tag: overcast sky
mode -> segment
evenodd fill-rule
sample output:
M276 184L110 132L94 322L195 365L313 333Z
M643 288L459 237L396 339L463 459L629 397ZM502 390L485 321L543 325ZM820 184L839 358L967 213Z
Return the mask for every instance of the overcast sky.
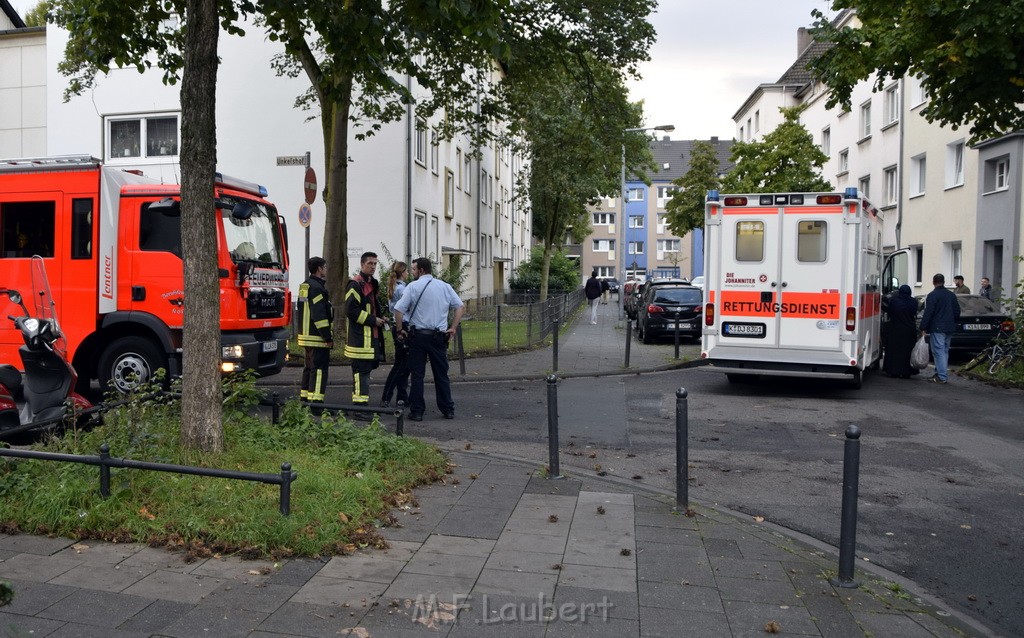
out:
M829 0L659 0L660 7L651 19L659 35L651 51L651 61L642 66L643 79L629 83L632 100L644 100L647 125L673 124L677 129L670 135L674 139L706 139L712 136L731 139L736 131L731 118L758 84L775 81L792 64L797 54L796 34L798 27L811 25L811 9L818 8L831 17ZM39 0L10 0L21 16Z

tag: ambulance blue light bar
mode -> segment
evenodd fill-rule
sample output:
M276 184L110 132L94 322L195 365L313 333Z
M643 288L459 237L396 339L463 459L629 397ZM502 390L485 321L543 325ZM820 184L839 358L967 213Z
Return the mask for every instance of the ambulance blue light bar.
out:
M858 189L855 187L847 187L844 192L845 199L859 199Z
M719 201L720 195L719 190L708 190L706 200L709 201Z

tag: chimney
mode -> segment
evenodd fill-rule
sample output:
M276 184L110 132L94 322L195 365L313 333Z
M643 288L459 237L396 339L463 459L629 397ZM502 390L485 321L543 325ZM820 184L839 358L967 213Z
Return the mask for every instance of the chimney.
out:
M711 145L716 145L720 142L718 136L712 136L710 140Z
M799 27L797 34L797 56L799 57L813 42L813 37L811 34L809 29L805 27Z
M662 141L667 142L669 142L671 139L669 135L664 135L662 139Z

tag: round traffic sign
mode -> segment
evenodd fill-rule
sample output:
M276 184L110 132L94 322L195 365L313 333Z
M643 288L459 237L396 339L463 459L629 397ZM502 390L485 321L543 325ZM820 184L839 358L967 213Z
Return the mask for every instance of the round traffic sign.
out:
M308 228L310 226L312 214L312 208L307 204L302 204L299 209L299 221L300 225L304 228Z
M316 198L317 182L315 172L311 167L307 167L304 179L304 187L305 201L308 205L314 203Z

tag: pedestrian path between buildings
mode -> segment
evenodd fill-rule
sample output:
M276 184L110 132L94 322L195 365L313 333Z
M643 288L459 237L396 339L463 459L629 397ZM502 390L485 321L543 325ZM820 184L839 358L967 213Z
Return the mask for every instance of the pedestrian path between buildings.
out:
M361 638L448 637L740 637L770 635L838 637L918 637L991 636L987 629L929 597L915 584L867 563L858 564L857 589L830 585L839 565L835 549L791 531L733 512L693 503L691 515L678 511L671 496L630 482L594 476L549 479L535 464L461 449L448 451L453 467L443 482L415 489L413 503L393 513L397 524L380 530L391 546L385 550L361 549L348 556L270 561L217 557L185 563L183 555L138 544L117 544L40 536L0 534L0 577L15 585L14 603L0 609L0 635L25 636L129 638L147 636L195 637L356 636ZM631 368L623 369L625 332L613 304L601 306L597 326L581 315L560 341L559 374L637 374L674 365L672 345L631 344ZM466 380L540 378L551 372L551 349L468 360ZM331 374L337 382L350 376L339 369ZM382 383L385 371L376 371L373 380ZM697 348L689 344L687 356L697 357Z

